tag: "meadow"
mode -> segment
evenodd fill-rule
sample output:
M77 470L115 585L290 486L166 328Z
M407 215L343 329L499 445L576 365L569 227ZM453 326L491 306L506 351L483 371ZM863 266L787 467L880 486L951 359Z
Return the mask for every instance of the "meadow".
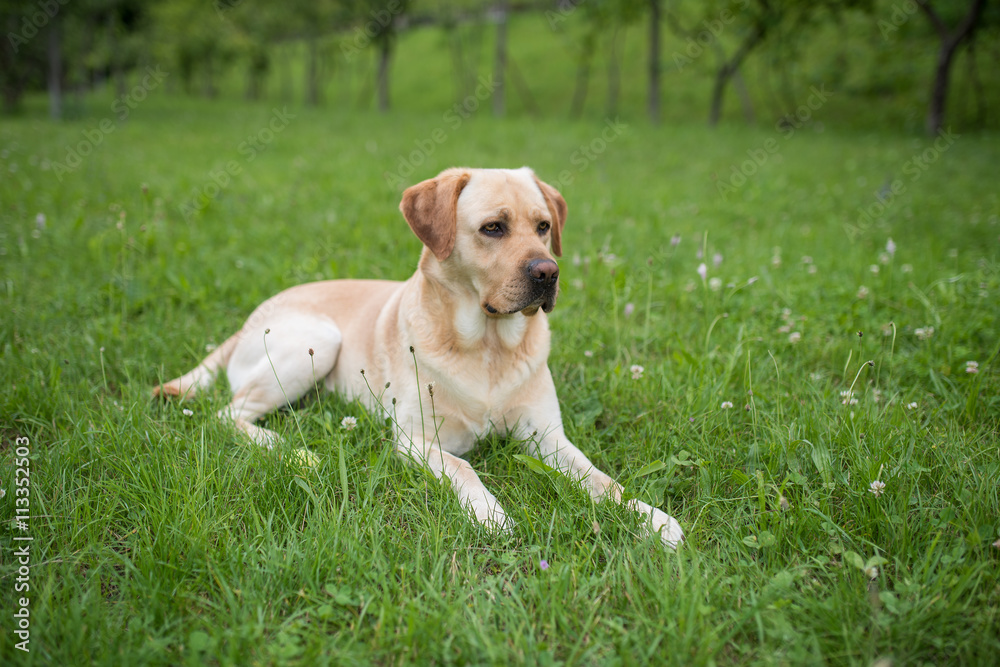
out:
M996 185L1000 138L995 131L964 131L928 140L903 123L842 122L847 108L820 104L807 123L706 128L679 92L677 118L656 127L634 114L491 118L481 109L449 121L450 92L380 117L344 107L186 99L163 85L120 118L109 92L87 97L77 118L58 124L44 119L40 100L24 115L0 123L0 383L0 607L0 657L18 664L850 664L997 664L1000 660L1000 374L1000 200ZM632 493L678 518L687 540L676 553L643 536L636 516L611 504L594 505L574 483L517 459L522 443L490 438L469 459L517 522L510 535L493 536L468 521L448 488L395 458L382 417L320 392L265 421L287 439L274 453L249 446L213 417L229 399L225 381L190 403L152 401L150 387L187 370L273 292L307 280L352 277L406 279L415 268L420 248L397 209L401 189L452 165L523 166L560 188L569 205L550 360L569 437ZM16 468L30 468L30 518L18 525ZM30 653L18 651L16 609L30 610ZM18 550L29 544L29 589L19 592ZM305 470L285 454L305 445L320 464Z

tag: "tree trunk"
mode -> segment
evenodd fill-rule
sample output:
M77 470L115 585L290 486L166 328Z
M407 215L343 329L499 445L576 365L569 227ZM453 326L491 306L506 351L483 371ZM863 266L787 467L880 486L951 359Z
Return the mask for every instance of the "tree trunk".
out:
M116 13L112 12L108 17L107 29L108 37L111 53L111 63L112 75L115 82L117 96L121 97L126 94L127 88L121 52L121 46L119 42L119 35Z
M926 123L927 134L935 136L944 128L945 111L950 81L951 65L958 48L964 40L972 35L981 17L985 4L985 0L973 0L968 12L959 26L953 31L949 31L943 21L927 0L916 0L918 4L939 34L941 42L934 74Z
M650 0L650 31L648 73L648 112L652 123L657 124L660 119L660 80L661 76L660 57L660 36L661 0Z
M732 77L734 87L740 97L745 119L748 124L753 124L755 121L755 113L753 103L744 79L741 73L738 70Z
M309 37L307 46L308 50L307 59L306 104L312 106L318 105L320 101L319 96L319 73L318 38L314 34Z
M611 117L617 115L620 90L620 58L618 46L619 44L619 27L616 22L612 32L610 47L610 53L608 65L607 101L606 114ZM624 41L624 29L621 29L622 35L622 41Z
M47 44L48 68L48 89L50 117L57 120L61 118L63 110L62 95L62 68L61 21L58 14L52 18L49 28Z
M454 79L455 87L455 100L460 103L466 96L470 92L467 88L468 77L466 73L463 43L457 22L447 22L443 26L449 46L450 53L452 60L455 75Z
M204 96L210 99L216 97L216 90L214 81L213 60L213 56L211 55L205 58L203 65L203 92Z
M591 64L596 36L595 31L591 30L585 37L580 62L578 62L576 80L571 105L571 117L577 118L582 115L588 94Z
M281 66L283 73L280 77L282 83L281 88L281 95L283 101L291 102L294 96L293 87L293 79L292 75L293 69L292 63L296 55L293 51L294 46L287 44L281 48Z
M716 74L711 101L709 119L709 125L713 127L717 125L721 117L723 103L726 84L739 70L744 60L755 47L762 41L766 31L765 24L761 22L754 26L751 32L730 59L721 64Z
M391 35L386 34L380 40L379 57L377 73L377 98L378 110L381 112L387 112L390 108L389 85L389 69L391 53Z
M508 62L508 67L512 84L529 115L535 116L539 114L539 107L516 62L513 59Z
M977 125L981 125L985 123L987 113L986 109L984 88L978 72L976 52L976 44L972 36L970 37L968 47L968 73L973 93L974 120Z
M496 45L494 67L494 80L495 87L492 97L492 107L494 116L501 117L505 114L505 75L507 56L507 31L508 9L507 0L500 0L496 10L498 14L496 37Z

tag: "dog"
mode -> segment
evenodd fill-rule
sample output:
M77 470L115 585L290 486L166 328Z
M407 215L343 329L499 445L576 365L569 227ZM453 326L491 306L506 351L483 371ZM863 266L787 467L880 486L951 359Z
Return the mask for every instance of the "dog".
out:
M213 351L193 370L154 389L154 395L190 398L211 384L224 367L233 391L232 403L219 413L254 442L271 448L279 436L255 424L260 417L303 396L319 383L392 418L397 452L427 468L439 479L447 478L462 504L476 520L491 530L507 530L511 520L468 462L461 457L490 431L524 441L529 452L580 483L595 501L623 502L621 486L594 465L565 435L554 383L547 362L551 342L547 316L557 301L559 268L552 255L561 256L567 205L562 195L526 167L517 170L451 168L404 191L399 210L424 246L416 272L405 282L373 280L336 280L308 283L287 289L258 306L238 332ZM645 527L671 549L684 539L679 522L662 511L635 499L626 501L627 507L644 515Z

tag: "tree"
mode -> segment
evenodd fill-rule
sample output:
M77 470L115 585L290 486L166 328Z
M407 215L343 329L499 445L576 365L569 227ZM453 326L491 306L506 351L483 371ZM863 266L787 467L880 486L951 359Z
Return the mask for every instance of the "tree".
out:
M666 14L667 22L676 34L687 37L686 54L675 54L675 60L680 59L679 68L699 57L708 47L717 53L719 62L715 72L709 109L709 126L716 126L721 118L726 89L730 81L738 81L739 72L748 58L771 39L774 34L793 33L799 35L799 40L822 17L848 9L870 6L872 0L724 0L717 3L712 2L702 5L701 17L695 29L682 29L673 8ZM734 35L737 46L729 55L719 39L725 36L727 41L732 41L729 35ZM744 110L752 115L748 96L744 95Z
M501 118L505 112L505 79L507 60L507 35L508 13L508 0L499 0L495 9L496 25L496 45L494 65L494 76L495 88L492 98L492 106L494 115Z
M63 73L61 31L62 17L57 14L50 20L48 28L47 43L48 75L48 86L50 117L57 120L62 118L62 89Z
M648 64L648 112L652 123L657 124L660 118L660 89L661 67L660 43L661 0L649 0L650 6L650 30Z
M980 21L987 0L971 0L963 16L954 29L950 29L938 10L934 8L928 0L917 0L917 4L934 28L940 38L940 45L932 83L926 122L926 129L929 135L937 135L944 127L945 112L950 80L951 67L956 53L963 41L970 40Z
M18 110L25 91L36 77L40 67L45 61L45 53L38 39L38 27L31 22L33 5L26 0L8 0L0 4L0 65L0 88L2 88L3 106L5 112L12 113Z

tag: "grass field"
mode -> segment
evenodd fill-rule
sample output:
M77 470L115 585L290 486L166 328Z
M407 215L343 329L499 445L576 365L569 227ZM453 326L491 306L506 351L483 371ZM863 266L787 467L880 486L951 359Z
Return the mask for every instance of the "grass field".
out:
M23 664L874 664L995 664L1000 662L1000 447L1000 374L1000 199L995 185L1000 136L959 132L936 142L893 130L840 129L811 122L799 128L703 128L700 119L655 128L627 115L620 121L469 117L454 127L444 108L374 117L347 111L183 100L156 92L121 121L100 96L79 119L56 125L33 113L0 124L0 272L2 276L0 442L0 658ZM267 296L301 281L346 277L407 278L421 248L397 210L400 188L454 165L531 166L570 203L550 361L570 438L629 491L679 518L688 540L676 554L641 536L637 517L613 505L595 505L569 480L534 472L515 458L520 443L491 439L470 458L517 524L510 536L492 537L468 521L449 490L393 456L382 419L332 395L315 396L266 420L288 440L276 453L249 447L212 417L229 399L225 382L189 404L151 402L149 388L188 369ZM16 526L17 438L28 438L31 495L27 531ZM30 598L30 654L15 650L19 598ZM31 535L29 592L18 592L17 537ZM304 444L320 456L319 467L303 471L280 454ZM357 430L340 428L345 416L358 417Z

